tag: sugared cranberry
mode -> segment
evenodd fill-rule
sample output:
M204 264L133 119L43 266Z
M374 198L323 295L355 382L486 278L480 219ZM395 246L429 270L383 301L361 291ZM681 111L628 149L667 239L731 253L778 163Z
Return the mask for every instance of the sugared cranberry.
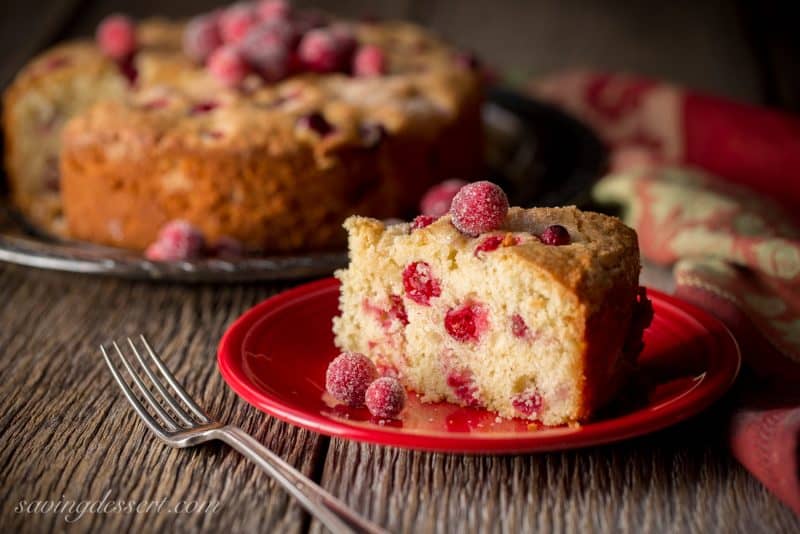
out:
M256 13L251 5L247 3L237 3L222 11L218 21L220 35L224 43L237 43L242 40L251 28L257 21Z
M145 256L149 259L159 261L174 261L194 259L202 254L206 246L204 237L200 230L187 221L181 220L175 220L165 225L159 232L157 240L146 249Z
M288 18L291 14L292 9L290 3L284 0L262 0L257 4L256 11L258 18L263 21L284 20Z
M517 395L512 398L512 406L524 416L529 417L537 415L540 411L543 405L543 400L540 394L535 390L525 390L525 391Z
M509 207L508 200L502 189L495 184L487 181L479 181L464 186L453 198L450 210L453 225L461 232L474 237L482 233L499 229L503 223Z
M540 239L544 244L558 246L570 244L571 240L570 235L567 229L560 225L551 225L544 230L540 237Z
M376 417L388 419L392 419L397 418L405 406L406 400L406 393L404 388L396 378L389 376L384 376L373 381L366 390L365 399L365 403L370 413Z
M292 37L291 32L285 26L273 24L266 24L258 27L249 32L241 43L241 53L250 66L263 78L269 82L276 82L288 76L290 69L290 50Z
M229 87L236 87L241 83L250 71L248 64L241 55L237 47L230 45L224 45L212 53L208 61L208 69L215 79L223 85Z
M529 330L523 318L518 314L514 314L512 317L512 332L515 337L519 338L523 338L527 337Z
M306 128L316 133L321 137L325 137L333 131L333 127L320 112L314 112L310 114L303 116L298 119L298 126L302 128Z
M439 281L433 275L432 270L429 264L425 262L420 261L409 264L404 270L402 274L403 283L406 295L408 298L421 305L430 305L430 299L441 296L441 289Z
M136 43L135 26L133 20L126 16L119 14L107 16L98 27L96 35L97 42L102 52L107 56L118 61L120 61L132 55L136 48Z
M357 51L354 57L352 70L354 75L362 77L380 76L386 72L386 58L384 52L380 47L373 45L363 45Z
M363 354L351 352L343 352L329 364L326 373L326 389L334 398L353 407L363 406L365 401L365 394L370 384L377 378L378 374L374 363Z
M458 398L468 406L472 407L476 407L480 405L478 393L478 389L474 381L473 375L471 371L465 369L463 370L451 371L446 378L447 385L452 389L457 398Z
M411 225L411 229L414 230L424 228L428 226L437 220L437 217L426 215L419 215L412 221Z
M450 209L453 198L461 188L468 184L467 182L459 179L451 179L443 182L432 187L423 195L420 205L420 212L425 215L439 217L447 213Z
M314 29L305 34L300 42L298 50L298 57L305 68L311 71L321 73L334 72L341 69L343 65L344 55L340 44L332 32L327 29Z
M204 63L217 48L222 45L222 39L220 35L216 17L209 15L204 15L193 18L189 21L183 33L183 49L185 54L193 60L199 63Z
M444 325L447 332L455 339L462 342L477 342L481 336L488 328L488 311L485 306L473 302L469 302L459 307L449 309L446 314L444 320Z
M226 236L222 236L213 243L210 252L215 257L225 259L240 259L244 254L244 248L241 242L231 237Z

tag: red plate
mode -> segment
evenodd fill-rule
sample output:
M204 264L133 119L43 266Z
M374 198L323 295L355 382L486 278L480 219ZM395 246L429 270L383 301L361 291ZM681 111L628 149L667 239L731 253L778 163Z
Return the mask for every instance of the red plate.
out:
M337 354L331 331L331 319L338 312L338 281L329 278L300 286L268 299L249 310L230 327L222 339L218 353L219 368L226 381L244 399L261 410L290 423L324 434L373 443L425 450L479 453L530 452L574 448L616 441L655 431L685 419L706 408L732 385L740 366L740 356L735 340L720 322L693 306L656 291L648 290L656 313L652 324L645 334L646 347L639 360L638 386L594 421L575 428L566 427L533 429L523 420L500 420L486 410L464 408L447 403L423 404L411 393L402 421L384 425L372 421L366 409L352 409L337 405L324 393L324 376L327 365Z

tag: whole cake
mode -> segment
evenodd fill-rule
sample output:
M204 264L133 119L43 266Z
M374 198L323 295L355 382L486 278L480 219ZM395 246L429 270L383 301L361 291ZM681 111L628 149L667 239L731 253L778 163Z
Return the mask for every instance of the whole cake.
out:
M172 220L186 221L198 229L210 243L222 238L238 240L245 248L274 252L331 247L345 242L340 222L355 212L381 218L407 213L430 185L450 175L472 176L481 168L481 78L471 60L423 29L404 22L349 22L294 8L279 0L255 3L243 3L181 23L153 19L137 24L122 17L113 18L98 29L98 42L62 43L30 62L4 94L5 157L13 202L31 221L56 234L140 251L156 240L160 229Z
M335 344L341 349L366 354L382 374L398 377L405 386L419 393L423 401L447 400L465 406L484 407L506 417L521 417L552 425L584 421L616 393L642 347L642 333L650 319L649 302L638 286L640 266L636 233L614 217L579 210L574 207L521 209L502 207L503 198L478 198L479 207L464 191L488 184L479 181L456 195L451 213L438 218L419 216L414 222L387 226L375 219L353 216L344 223L349 233L350 267L335 274L341 282L340 316L334 319Z

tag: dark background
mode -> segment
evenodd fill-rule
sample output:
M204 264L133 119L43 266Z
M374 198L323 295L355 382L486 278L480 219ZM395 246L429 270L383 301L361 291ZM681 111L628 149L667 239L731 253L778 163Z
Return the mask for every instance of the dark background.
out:
M515 0L474 1L438 0L344 0L304 1L294 2L301 6L313 5L329 11L351 16L370 15L414 20L432 28L462 46L476 50L486 61L514 81L543 75L568 67L591 67L628 71L669 79L696 89L729 96L735 99L800 112L800 73L796 62L800 55L800 33L797 2L725 0L700 1L590 0L533 1ZM102 16L118 11L139 17L159 14L174 17L187 16L226 2L206 0L3 0L0 4L0 86L5 86L30 56L55 41L70 37L91 35Z

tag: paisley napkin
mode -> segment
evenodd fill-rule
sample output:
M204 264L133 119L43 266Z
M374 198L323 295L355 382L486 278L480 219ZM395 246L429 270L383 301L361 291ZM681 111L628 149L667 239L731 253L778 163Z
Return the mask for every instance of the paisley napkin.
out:
M730 446L741 463L800 515L800 247L800 118L681 89L668 84L632 76L589 72L573 72L532 83L529 90L539 98L556 104L593 127L612 150L610 173L597 184L593 193L597 200L622 205L626 222L638 230L643 257L654 263L673 266L677 295L708 310L728 325L739 343L745 362L729 424Z

